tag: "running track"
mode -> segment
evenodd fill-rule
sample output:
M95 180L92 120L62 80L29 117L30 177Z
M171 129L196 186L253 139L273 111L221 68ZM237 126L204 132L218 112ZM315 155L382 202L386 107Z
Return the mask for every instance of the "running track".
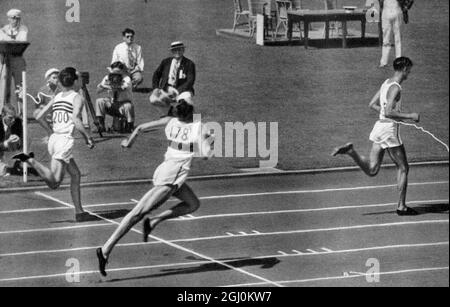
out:
M101 278L97 271L95 249L107 239L123 216L149 188L149 184L125 184L117 186L85 187L82 191L85 208L99 217L85 223L74 223L68 190L51 191L47 189L0 194L0 286L272 286L449 286L449 189L448 164L431 166L415 166L411 168L408 203L422 214L415 217L399 217L394 213L397 196L395 185L395 171L391 168L382 169L378 177L369 179L359 171L342 171L308 174L276 174L263 176L191 181L190 184L202 200L202 207L192 215L161 224L154 232L151 240L145 244L141 241L141 224L137 225L120 243L111 256L107 278ZM379 282L368 282L366 276L373 277L365 263L370 259L378 261L380 266ZM69 282L66 277L73 277L70 270L75 259L80 265L79 282ZM171 200L164 208L175 203Z

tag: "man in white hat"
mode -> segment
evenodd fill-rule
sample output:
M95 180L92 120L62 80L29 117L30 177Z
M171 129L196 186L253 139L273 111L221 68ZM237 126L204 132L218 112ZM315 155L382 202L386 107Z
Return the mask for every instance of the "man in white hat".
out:
M195 64L189 59L184 56L185 46L181 41L172 42L169 49L173 55L163 60L153 75L152 85L154 90L150 98L151 103L156 106L165 105L165 103L161 101L160 97L171 96L175 97L180 94L187 93L184 95L189 95L192 97L194 94L194 86L196 75L196 71Z

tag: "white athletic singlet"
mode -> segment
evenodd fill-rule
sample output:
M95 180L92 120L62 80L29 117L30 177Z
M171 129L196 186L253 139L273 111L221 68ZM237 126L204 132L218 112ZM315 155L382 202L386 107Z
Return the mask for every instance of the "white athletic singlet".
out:
M73 106L74 98L79 94L73 90L67 93L60 93L55 96L55 102L52 107L53 113L52 121L53 123L53 132L56 134L63 134L72 136L74 131L75 125L73 121Z
M170 120L165 129L166 136L169 142L169 146L165 155L165 161L170 160L188 162L189 165L198 147L202 140L201 122L187 123L181 122L176 117Z
M385 115L387 103L387 98L388 92L391 86L393 85L397 85L400 89L400 94L402 89L401 86L397 82L391 81L388 78L382 85L380 91L380 109L379 120L383 120L387 119ZM396 106L394 110L400 112L401 110L401 98L400 96L400 100L396 102Z

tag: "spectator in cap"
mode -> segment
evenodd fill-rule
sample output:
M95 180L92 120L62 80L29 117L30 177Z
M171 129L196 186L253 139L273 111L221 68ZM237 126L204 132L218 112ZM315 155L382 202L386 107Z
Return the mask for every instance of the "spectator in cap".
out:
M182 42L178 41L171 43L171 44L169 49L173 55L163 60L156 70L153 75L152 85L154 90L150 98L150 102L156 106L158 102L157 98L152 100L152 97L159 97L156 95L162 91L167 93L171 93L175 92L180 95L184 93L192 97L194 94L194 86L196 75L196 70L194 62L184 56L185 46Z
M58 78L59 70L55 68L51 68L45 72L44 76L45 80L45 84L39 90L36 96L35 101L36 105L36 109L34 112L35 119L42 110L60 91L58 84ZM53 133L49 126L52 122L52 112L50 112L46 118L42 118L39 120L37 120L42 127L46 130L49 136Z
M132 81L133 90L134 89L143 82L144 60L142 54L142 49L140 45L134 43L135 31L131 29L127 28L122 32L123 42L117 45L114 49L111 64L118 62L122 62L126 67L129 75Z

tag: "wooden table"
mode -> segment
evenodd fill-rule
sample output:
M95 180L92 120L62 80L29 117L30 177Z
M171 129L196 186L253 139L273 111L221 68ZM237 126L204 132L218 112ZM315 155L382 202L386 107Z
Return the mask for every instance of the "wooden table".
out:
M325 37L326 43L328 43L329 37L330 22L337 21L342 23L342 33L343 31L342 44L343 48L347 48L347 21L361 21L361 38L365 39L366 17L366 10L359 9L349 12L343 9L336 9L334 10L298 10L296 11L292 10L288 11L288 38L291 42L292 38L293 24L303 22L304 26L304 45L306 49L308 46L309 24L313 22L325 22Z

